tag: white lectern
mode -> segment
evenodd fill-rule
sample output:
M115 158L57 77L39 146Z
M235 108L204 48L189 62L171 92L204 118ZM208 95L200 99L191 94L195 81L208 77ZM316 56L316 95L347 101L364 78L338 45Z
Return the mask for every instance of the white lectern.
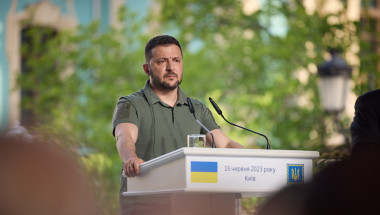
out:
M128 198L128 205L130 209L130 214L198 214L229 214L241 214L241 197L256 197L265 196L276 191L289 184L301 184L311 179L312 175L312 159L319 158L319 152L314 151L280 150L242 149L210 148L182 148L151 160L142 164L140 176L127 179L128 192L122 194Z

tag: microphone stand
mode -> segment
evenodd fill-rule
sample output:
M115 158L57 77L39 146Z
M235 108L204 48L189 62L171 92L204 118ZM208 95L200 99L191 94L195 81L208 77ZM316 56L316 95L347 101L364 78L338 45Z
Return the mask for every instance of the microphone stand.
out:
M270 149L270 146L268 138L263 134L256 132L246 128L240 126L230 122L224 117L221 110L211 97L209 97L209 99L214 108L217 112L220 116L221 115L224 120L228 123L235 126L240 128L254 133L264 137L265 138L267 143L266 148L266 149Z
M188 96L187 100L190 111L193 115L195 119L196 122L210 134L212 138L212 145L211 143L212 148L216 148L214 140L214 137L211 131L210 131L198 120L197 119L195 115L195 110L191 101L189 97Z

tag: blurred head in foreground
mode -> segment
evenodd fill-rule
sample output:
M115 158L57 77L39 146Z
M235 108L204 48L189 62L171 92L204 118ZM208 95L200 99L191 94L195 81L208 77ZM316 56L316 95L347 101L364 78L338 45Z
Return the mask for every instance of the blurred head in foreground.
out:
M312 181L306 184L285 187L267 199L267 201L262 205L257 214L262 215L282 215L286 214L297 215L345 215L368 214L380 214L378 203L380 188L379 180L380 176L380 156L375 150L374 152L356 156L349 159L332 163L319 172L313 177Z
M29 140L6 137L0 137L0 214L17 215L27 214L32 215L36 214L40 215L51 214L59 215L64 214L71 215L82 214L80 215L94 214L93 204L83 172L74 158L68 153L56 144L49 143L45 141Z

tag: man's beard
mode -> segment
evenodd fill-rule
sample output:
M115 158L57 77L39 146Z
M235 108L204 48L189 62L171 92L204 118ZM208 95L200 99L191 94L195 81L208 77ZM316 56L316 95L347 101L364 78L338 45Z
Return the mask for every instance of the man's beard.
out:
M161 82L159 79L152 71L149 71L152 77L152 79L151 79L154 85L155 86L162 90L168 91L176 89L181 83L182 81L182 79L177 81L174 85L170 85L163 80ZM167 77L169 75L176 75L176 76L178 80L178 75L177 75L173 73L167 73L163 78L163 79Z

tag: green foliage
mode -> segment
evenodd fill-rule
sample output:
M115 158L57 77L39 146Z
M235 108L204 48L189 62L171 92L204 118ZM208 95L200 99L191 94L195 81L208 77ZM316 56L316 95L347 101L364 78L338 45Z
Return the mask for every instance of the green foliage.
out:
M323 55L329 47L338 47L344 51L357 39L354 24L345 18L345 8L337 14L330 14L326 16L321 16L317 13L307 14L301 1L264 1L259 10L251 14L245 14L240 1L227 0L223 1L194 1L162 1L163 9L162 23L169 22L180 29L179 36L188 47L195 41L202 41L202 46L199 51L185 54L185 80L182 87L198 96L215 95L215 99L222 107L231 121L239 122L243 125L268 135L273 148L290 149L303 149L314 150L323 147L321 134L323 127L322 112L320 108L317 88L316 65L323 62ZM228 127L224 129L248 147L261 148L265 147L265 140ZM283 33L279 34L271 28L278 22L283 23ZM198 87L193 88L196 82Z
M375 7L375 1L362 1L362 14L360 25L356 25L359 32L360 44L360 67L359 74L355 78L358 80L355 86L354 91L359 95L364 93L370 90L378 89L380 86L379 60L378 53L378 41L380 41L380 34L376 25L377 21L369 15L371 8Z
M144 61L144 55L142 45L147 40L140 30L141 22L134 21L134 16L124 9L119 15L123 24L121 28L111 27L102 32L99 23L95 22L85 26L80 26L76 29L68 31L63 31L45 42L38 41L41 36L41 27L37 26L31 27L26 34L30 34L34 42L25 44L21 50L26 59L27 71L18 80L23 89L35 91L37 95L31 99L22 101L24 106L31 108L38 119L40 130L57 136L62 143L70 147L75 147L83 159L83 163L88 170L91 177L94 181L93 185L104 205L103 209L105 214L117 211L119 179L121 167L121 162L118 156L112 131L111 121L114 108L119 97L131 93L142 86L147 78L141 68Z
M324 55L329 48L338 48L345 53L357 40L356 24L346 18L346 6L336 14L321 15L316 12L309 15L301 1L261 1L260 9L250 14L243 12L242 1L229 0L219 1L205 1L189 0L187 1L160 1L162 5L162 16L161 23L170 23L170 27L176 26L179 30L178 36L186 46L191 47L194 43L201 44L201 48L194 52L187 52L184 59L185 71L185 80L182 86L185 92L191 92L193 97L200 97L206 100L209 95L220 105L225 115L229 120L267 135L274 149L318 150L322 152L325 157L330 158L336 155L326 148L324 142L334 130L328 130L324 127L333 120L331 116L324 114L320 107L317 85L317 65L322 64ZM215 114L218 122L229 135L249 148L265 148L265 139L229 126ZM249 209L250 200L246 200L244 208ZM164 32L167 25L163 24Z

